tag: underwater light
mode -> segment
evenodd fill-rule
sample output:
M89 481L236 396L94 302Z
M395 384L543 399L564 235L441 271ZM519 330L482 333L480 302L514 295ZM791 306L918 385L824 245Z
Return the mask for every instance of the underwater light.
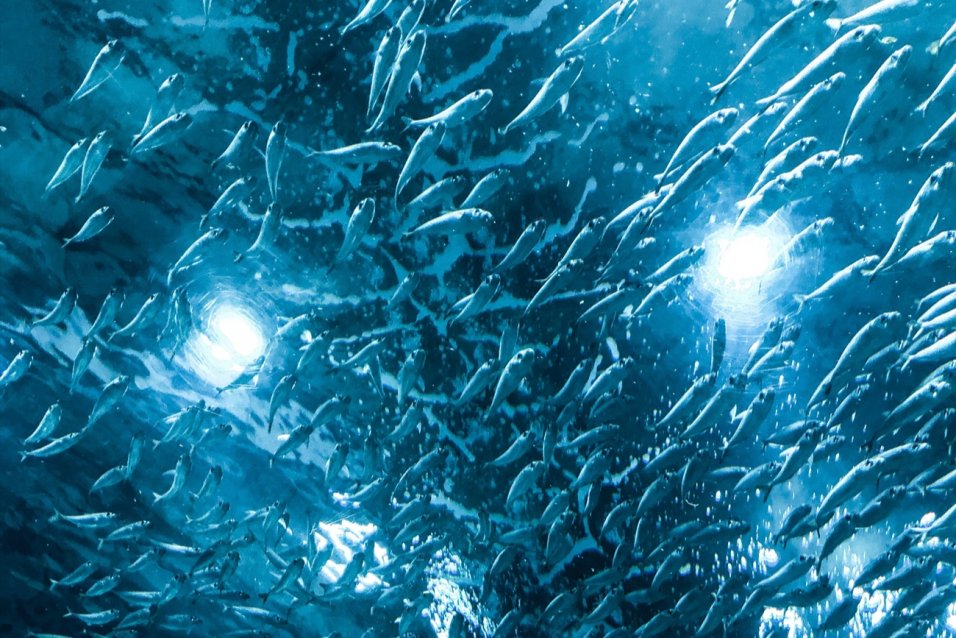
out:
M250 363L260 356L265 350L266 341L259 326L249 315L234 307L226 305L215 307L208 322L210 333L210 340L224 350L226 355L243 365Z
M742 282L763 276L769 269L773 259L771 238L767 234L755 228L748 228L728 239L720 246L717 258L717 272L721 277L730 282Z
M221 386L232 382L251 364L265 353L267 341L261 322L251 309L229 302L214 301L202 308L197 327L187 345L186 354L190 367L205 380L214 385Z
M776 267L777 258L789 239L791 233L785 223L778 218L772 218L763 224L736 229L731 225L720 227L704 239L705 258L697 282L705 296L710 298L711 305L729 320L735 315L758 319L755 314L769 297L769 289L779 283L778 279L786 269Z

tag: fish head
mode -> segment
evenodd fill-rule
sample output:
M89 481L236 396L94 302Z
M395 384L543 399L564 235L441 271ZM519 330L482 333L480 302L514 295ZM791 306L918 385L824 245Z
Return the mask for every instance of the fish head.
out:
M806 5L811 13L815 14L819 13L824 17L828 16L833 13L837 6L836 0L813 0Z
M819 143L819 139L812 136L801 138L796 144L796 149L802 152L808 152L815 148Z
M736 151L735 147L731 144L721 144L716 147L713 150L721 164L726 164L734 155Z
M827 78L823 83L823 89L827 91L831 91L839 89L842 86L846 79L846 74L842 71L834 74Z
M536 219L529 224L528 229L531 233L536 234L542 233L546 227L546 221L541 218Z
M159 89L160 92L169 91L173 91L177 93L184 87L184 76L178 72L170 75L164 80Z
M602 233L607 223L605 217L600 216L590 220L585 226L585 231L596 234L598 233Z
M274 124L270 132L270 136L285 137L287 130L288 124L282 119L278 119Z
M728 126L732 125L739 115L738 109L733 107L721 109L714 114L714 120L719 124Z
M403 51L407 54L407 52L415 49L424 48L426 41L426 32L423 30L417 30L407 37L402 47Z
M956 164L950 161L934 171L930 176L927 181L931 189L938 191L951 186L951 181L955 173Z
M851 30L847 35L847 40L856 43L864 45L868 47L876 43L882 31L881 27L877 25L862 25Z
M581 56L574 56L569 58L561 63L556 71L555 75L564 74L566 73L577 76L583 71L584 65L584 58Z
M898 49L888 58L888 64L896 68L902 68L907 64L911 57L914 48L910 45L905 45Z

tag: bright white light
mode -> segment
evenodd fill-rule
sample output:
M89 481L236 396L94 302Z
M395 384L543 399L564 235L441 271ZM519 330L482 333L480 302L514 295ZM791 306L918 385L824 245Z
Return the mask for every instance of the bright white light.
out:
M718 226L702 241L705 252L704 260L694 279L694 296L702 300L712 314L724 318L730 331L744 333L762 326L776 313L775 300L783 296L786 291L787 278L795 274L775 262L792 234L787 225L780 217L773 217L761 225L736 229L731 225Z
M197 327L186 347L187 362L194 371L211 384L218 386L223 386L233 381L251 364L266 351L267 340L259 318L250 310L230 302L212 302L201 309Z
M717 271L719 275L729 282L736 283L744 282L760 277L766 273L771 265L773 257L773 248L771 240L766 234L755 228L748 228L729 238L718 248L717 265Z
M265 339L259 327L247 314L232 306L219 306L214 308L208 324L210 331L211 341L221 347L232 358L244 360L248 363L254 360L264 352L265 346Z
M761 622L758 630L758 634L761 638L768 635L777 627L782 625L787 631L788 638L807 635L804 620L794 608L780 609L767 606L761 615Z
M761 566L765 569L775 567L779 561L779 556L776 550L772 548L760 547L758 554L758 559Z

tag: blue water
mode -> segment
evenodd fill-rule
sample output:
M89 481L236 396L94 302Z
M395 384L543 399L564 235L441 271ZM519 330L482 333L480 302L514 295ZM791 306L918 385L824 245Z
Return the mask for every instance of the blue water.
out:
M0 392L3 592L0 619L2 635L215 636L818 636L829 617L833 636L945 636L956 631L956 567L950 511L956 350L949 284L956 283L953 131L956 102L956 4L943 1L697 1L331 2L37 2L5 6L0 23ZM719 96L713 89L757 43L761 52ZM786 518L803 505L809 516L786 543L777 536ZM676 417L660 422L695 382L700 399ZM860 583L861 571L884 552L892 559L875 579ZM520 236L528 243L513 267L499 267ZM368 104L378 51L382 93ZM861 477L844 499L833 489L848 475ZM741 476L762 466L767 476L740 488ZM459 104L440 124L413 123ZM855 339L880 314L889 327ZM872 504L895 488L877 517ZM481 104L457 102L480 90Z

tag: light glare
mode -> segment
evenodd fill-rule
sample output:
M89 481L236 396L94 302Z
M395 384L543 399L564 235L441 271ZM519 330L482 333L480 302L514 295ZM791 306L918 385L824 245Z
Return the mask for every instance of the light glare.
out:
M765 274L771 265L772 249L770 238L765 234L756 229L746 229L736 236L729 239L719 250L717 269L718 274L727 281L733 283L745 282L759 277Z

